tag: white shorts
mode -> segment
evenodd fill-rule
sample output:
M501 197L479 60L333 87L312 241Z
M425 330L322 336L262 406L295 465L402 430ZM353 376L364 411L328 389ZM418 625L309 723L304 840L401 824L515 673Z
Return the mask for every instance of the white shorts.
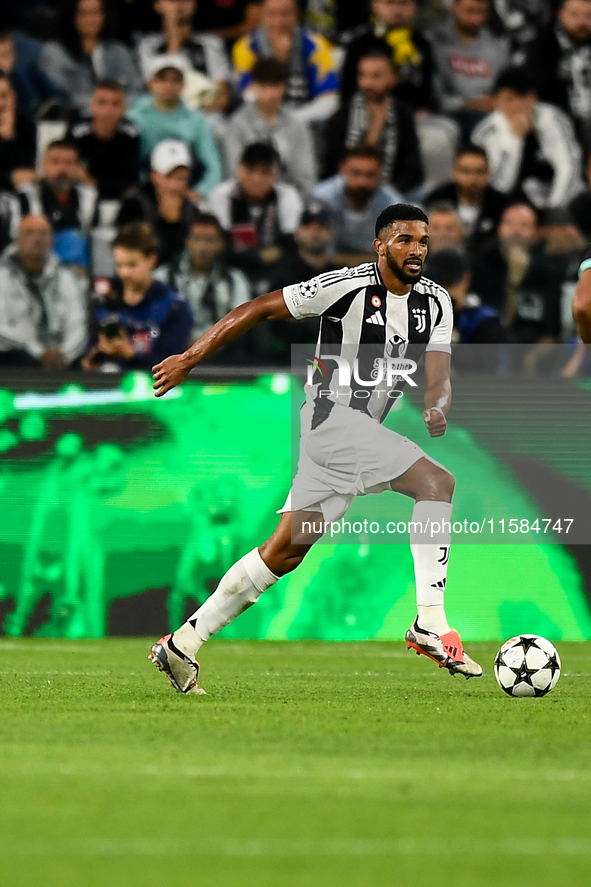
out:
M298 467L290 492L284 505L277 513L296 511L320 511L327 522L339 520L345 513L355 498L360 495L377 494L391 488L390 482L406 472L415 462L424 457L434 462L422 449L409 439L379 424L363 412L336 403L328 417L315 430L302 432Z

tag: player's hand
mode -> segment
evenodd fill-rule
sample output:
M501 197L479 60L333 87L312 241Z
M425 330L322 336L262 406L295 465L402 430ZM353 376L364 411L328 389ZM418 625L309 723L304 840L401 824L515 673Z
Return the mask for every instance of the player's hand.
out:
M445 434L447 427L447 421L445 415L440 410L434 409L428 409L423 412L423 418L430 437L438 437Z
M152 368L152 375L154 379L153 389L156 391L156 396L160 397L181 383L185 378L189 371L183 360L183 355L177 354L167 358Z

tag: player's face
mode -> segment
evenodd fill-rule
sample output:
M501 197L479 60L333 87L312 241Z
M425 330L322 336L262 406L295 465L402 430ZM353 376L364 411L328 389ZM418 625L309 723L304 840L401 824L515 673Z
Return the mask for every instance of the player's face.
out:
M139 250L116 246L113 251L118 275L122 282L125 289L135 292L144 292L150 284L152 279L152 272L157 259L156 255L146 255Z
M426 223L419 221L397 221L383 233L383 239L375 241L376 250L380 256L385 257L389 269L403 284L412 284L418 281L422 274L424 262L428 251L429 239L428 227Z

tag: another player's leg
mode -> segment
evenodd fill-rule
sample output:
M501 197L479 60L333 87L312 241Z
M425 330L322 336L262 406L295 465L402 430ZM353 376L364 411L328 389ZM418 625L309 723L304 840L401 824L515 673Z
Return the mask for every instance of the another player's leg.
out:
M302 530L303 521L320 528L324 519L321 513L311 512L288 512L281 515L277 528L269 539L259 548L253 549L233 565L222 578L215 591L181 627L152 646L150 657L161 670L165 672L174 688L181 692L203 693L197 685L199 665L195 659L198 650L211 636L219 631L256 602L262 593L274 584L282 576L294 570L301 562L311 547L322 534L311 534Z
M468 678L482 675L482 668L465 653L458 632L449 628L444 607L444 599L451 540L451 501L455 484L454 478L448 471L423 456L402 475L391 483L392 490L416 498L411 520L410 544L414 563L418 614L413 624L406 633L407 646L428 657L449 670L451 674L462 673Z

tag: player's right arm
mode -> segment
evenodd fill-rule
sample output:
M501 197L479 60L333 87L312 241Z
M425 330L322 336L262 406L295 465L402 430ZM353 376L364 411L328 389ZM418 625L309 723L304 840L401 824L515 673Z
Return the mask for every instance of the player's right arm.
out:
M581 267L580 278L576 288L573 303L573 316L580 336L583 342L587 344L591 343L591 263L584 267L589 260L586 260Z
M258 323L263 321L284 320L292 319L293 315L288 309L281 289L277 290L245 303L235 308L213 326L184 353L170 356L152 368L156 396L160 397L182 382L190 371L194 367L215 350L237 339Z

